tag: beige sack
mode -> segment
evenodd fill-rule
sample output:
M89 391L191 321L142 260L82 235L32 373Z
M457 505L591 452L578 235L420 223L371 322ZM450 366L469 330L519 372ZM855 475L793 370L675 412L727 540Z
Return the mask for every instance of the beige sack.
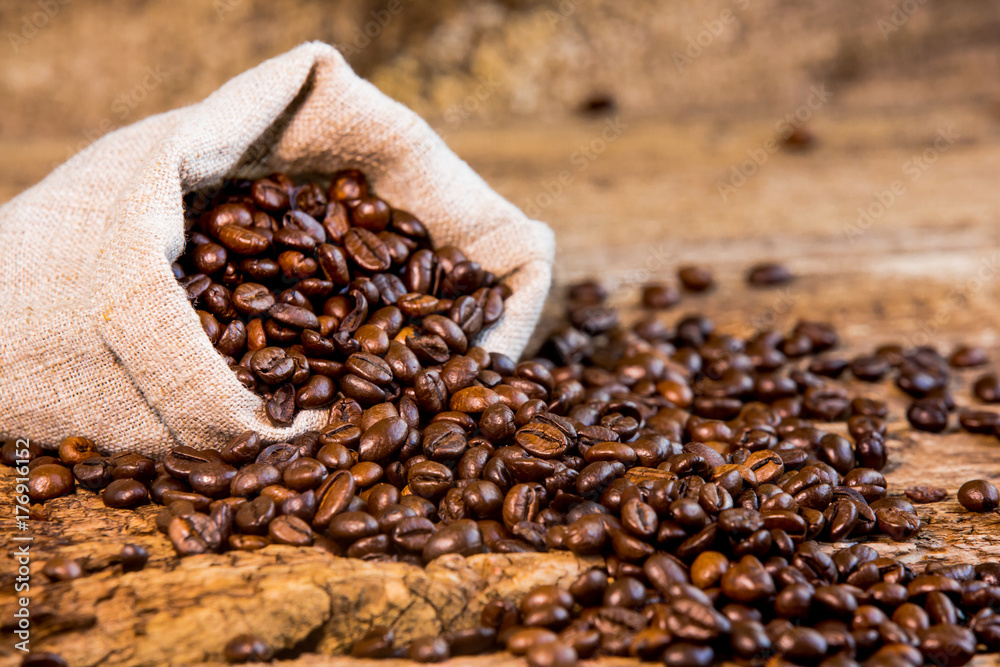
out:
M232 177L258 177L274 171L328 173L346 167L358 167L369 176L378 194L393 206L410 210L427 225L437 245L455 244L514 288L503 320L479 342L489 350L519 356L537 322L550 282L555 240L548 226L530 219L489 187L418 116L355 75L335 48L310 42L234 78L201 103L150 118L103 137L0 210L0 436L26 436L46 447L71 434L90 436L104 452L134 451L161 457L171 445L217 446L248 428L275 442L326 424L326 410L300 411L291 427L275 428L265 415L263 401L241 385L203 333L198 317L168 267L184 248L182 195Z

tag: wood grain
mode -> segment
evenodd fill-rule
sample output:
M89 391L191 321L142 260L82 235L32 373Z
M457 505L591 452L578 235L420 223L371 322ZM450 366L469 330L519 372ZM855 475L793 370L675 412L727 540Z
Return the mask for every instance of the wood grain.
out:
M628 126L584 164L577 153L609 127L605 120L485 128L469 124L449 133L449 143L504 195L554 226L558 240L556 283L546 315L546 327L560 316L562 286L595 275L613 287L613 299L633 318L637 286L649 280L672 281L676 265L689 261L713 266L720 285L712 294L687 298L667 319L695 310L711 315L722 330L746 336L762 326L787 327L799 318L825 319L839 325L847 354L895 339L917 345L932 340L945 352L959 342L983 344L1000 361L998 295L1000 219L1000 118L995 108L973 105L910 110L859 105L815 117L816 148L803 154L774 153L724 201L717 184L774 136L775 117L621 120ZM471 624L485 600L498 595L516 595L539 583L565 581L588 565L565 554L448 558L425 569L349 562L315 550L272 546L258 553L209 555L179 561L151 521L156 509L106 510L87 492L45 504L33 525L33 646L59 651L77 665L215 664L228 637L247 630L262 635L292 665L368 665L366 661L331 659L374 623L390 624L401 639ZM888 477L893 494L917 482L944 485L952 494L943 502L918 508L924 527L916 540L902 545L876 539L872 545L920 567L930 563L1000 559L997 515L967 514L954 499L959 484L975 476L1000 481L1000 444L995 438L950 432L940 437L913 433L902 420L905 398L892 386L857 384L858 392L888 399L893 409ZM61 141L0 146L0 201L41 177L59 156ZM786 262L799 278L786 289L750 290L741 282L748 264L769 258ZM13 608L10 514L5 511L0 523L0 622L7 631ZM85 558L86 577L67 583L42 583L41 561L55 554ZM906 189L855 239L844 230L896 180ZM144 571L122 575L114 557L126 541L147 545L154 557ZM951 127L959 136L914 180L907 163L934 146L935 134ZM465 666L521 664L513 659L490 657L451 661ZM966 386L976 371L964 371L955 383L959 403L971 404ZM10 469L0 468L0 497L11 497ZM18 664L7 641L0 650L0 665ZM555 191L562 170L573 176L550 201L542 194ZM980 657L975 665L999 664L993 657Z

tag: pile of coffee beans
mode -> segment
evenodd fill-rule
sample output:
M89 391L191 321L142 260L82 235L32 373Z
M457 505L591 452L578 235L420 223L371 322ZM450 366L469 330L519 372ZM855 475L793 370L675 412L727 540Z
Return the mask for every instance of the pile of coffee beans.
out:
M452 245L434 249L426 228L415 216L378 198L361 172L350 170L334 174L327 188L312 180L298 184L282 173L254 181L231 181L212 196L190 195L185 213L190 240L184 253L172 268L195 308L206 334L246 387L265 398L268 416L278 425L290 424L298 410L328 406L339 393L367 404L398 399L402 388L428 383L419 366L443 364L456 354L465 355L471 339L501 318L508 291L493 275Z
M273 420L286 424L297 409L329 406L329 425L274 445L247 431L217 450L177 447L161 462L130 453L105 458L88 438L68 437L53 456L31 449L29 488L32 501L46 501L84 487L115 509L161 503L155 522L181 556L282 544L323 549L338 556L422 565L447 554L565 551L606 559L566 588L541 585L520 600L492 600L477 627L401 643L390 628L376 627L354 644L352 655L369 658L406 657L422 662L505 649L538 667L567 666L594 656L628 656L683 667L733 660L752 665L962 665L978 651L1000 651L1000 563L912 568L863 543L878 534L897 541L913 539L922 525L914 504L940 502L948 490L921 485L891 496L885 477L887 404L852 394L842 376L871 383L891 378L912 400L906 418L919 430L943 432L956 408L950 389L952 370L985 364L983 350L962 347L947 359L930 347L881 346L866 356L838 358L839 334L825 323L802 321L789 332L762 331L745 340L718 332L705 316L683 316L668 326L660 312L680 301L678 289L658 283L642 291L647 315L626 328L596 282L569 289L567 321L547 339L537 358L519 362L470 344L477 332L500 318L506 291L457 248L434 248L417 219L376 199L358 172L342 172L327 189L278 177L230 185L222 194L190 201L191 247L176 269L213 341L245 384L265 397ZM1000 497L988 480L964 484L957 497L969 511L993 511ZM273 650L255 636L231 639L223 654L232 662L265 659ZM968 409L959 413L958 425L971 433L997 433L995 413ZM689 292L712 288L712 273L688 267L679 277ZM748 280L758 287L785 282L788 275L770 265L754 268ZM44 570L55 581L81 576L76 562L58 559ZM982 401L1000 401L997 377L984 375L973 391ZM148 554L122 550L122 568L141 568ZM13 464L13 442L3 447L3 463Z

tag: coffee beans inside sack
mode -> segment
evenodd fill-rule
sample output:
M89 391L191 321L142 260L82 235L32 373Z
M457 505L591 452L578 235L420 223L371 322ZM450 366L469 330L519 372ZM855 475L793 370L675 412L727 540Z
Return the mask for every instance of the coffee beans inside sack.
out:
M37 503L71 493L98 493L110 509L163 504L155 522L181 556L282 545L319 548L343 557L424 565L442 556L563 550L604 561L565 586L539 586L520 599L490 601L475 627L400 643L389 627L373 626L350 650L358 658L408 658L422 663L505 649L539 667L619 655L676 666L700 666L726 659L752 665L961 665L981 650L1000 650L1000 563L917 566L879 555L868 540L912 541L923 525L916 505L944 501L949 491L925 484L892 496L884 475L889 407L850 388L891 379L912 400L905 416L914 429L941 432L957 410L948 388L954 370L988 362L978 348L961 348L948 360L932 349L888 345L852 359L836 356L841 339L829 324L802 321L789 332L763 331L746 340L719 332L700 314L666 320L681 298L673 286L647 285L641 298L647 315L624 327L599 283L575 284L567 295L566 323L549 335L536 358L520 362L476 346L476 337L502 316L509 289L457 248L437 245L417 218L380 200L361 172L345 170L323 181L275 175L187 198L188 247L173 266L210 340L243 384L265 399L269 419L286 425L300 409L327 409L328 425L274 445L247 431L220 449L176 447L159 463L136 453L106 456L86 437L67 437L51 455L30 451L30 494ZM268 659L276 649L250 634L231 637L222 653L231 662ZM997 490L986 480L964 484L957 497L970 512L997 508ZM958 426L973 433L994 433L997 424L983 410L962 410ZM43 571L53 581L83 576L77 562L57 557ZM123 546L122 568L142 569L149 554L135 545ZM688 290L705 269L683 267L680 278ZM14 463L14 442L3 446L4 463ZM991 375L973 384L980 399ZM696 281L699 289L712 289L711 278Z

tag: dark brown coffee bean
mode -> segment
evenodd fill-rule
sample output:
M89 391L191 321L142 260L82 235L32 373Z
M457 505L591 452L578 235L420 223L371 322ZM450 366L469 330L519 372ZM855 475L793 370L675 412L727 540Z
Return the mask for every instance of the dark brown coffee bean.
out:
M753 265L748 271L746 277L747 284L757 287L770 286L786 284L794 280L794 275L784 266L780 264L771 262L767 262Z
M977 641L975 636L971 630L954 624L947 623L931 626L922 634L920 642L920 649L927 663L938 665L951 666L963 665L969 662L975 654Z
M711 289L714 285L714 277L711 271L705 267L693 266L684 266L678 269L677 276L685 290L696 292L703 292Z
M344 247L350 259L363 269L372 273L387 271L391 265L391 257L385 244L372 232L363 228L352 228L344 236Z
M466 556L472 555L481 551L483 547L482 536L476 523L467 519L463 519L442 528L437 531L428 539L422 552L424 561L429 562L440 556L450 553L456 553Z
M923 485L907 488L904 494L912 501L920 504L939 502L948 496L947 490L939 487Z
M518 430L515 435L515 441L529 453L544 459L555 458L563 454L570 445L566 434L553 425L545 423L531 423Z
M558 641L537 643L526 652L526 659L529 667L572 667L577 665L578 655L573 647Z
M972 480L963 484L958 493L958 500L966 509L975 512L993 512L1000 504L1000 494L992 483L985 480Z
M910 405L906 413L907 419L912 427L918 430L939 433L945 430L948 424L948 412L937 401L930 399L923 399L915 402Z
M221 543L221 538L218 526L213 520L206 515L195 513L185 516L176 516L169 522L168 533L176 551L183 556L206 553L218 549Z
M142 570L148 562L150 555L147 549L141 545L137 544L125 544L120 553L120 560L122 565L123 571L129 572Z
M113 480L113 465L112 460L98 456L85 459L73 466L73 474L80 486L95 491L103 489Z
M297 546L310 546L313 542L312 530L309 525L298 516L277 516L268 526L268 536L273 543Z
M50 581L67 581L78 578L82 575L82 569L80 565L76 560L61 556L56 556L43 563L42 572Z
M285 384L276 390L270 399L266 402L265 406L268 416L275 424L282 425L287 425L291 424L294 418L296 401L296 392L295 387L291 384Z
M228 641L224 648L223 654L227 662L231 664L241 664L251 662L266 662L271 659L272 653L263 640L255 635L249 634L241 634Z
M262 535L266 534L268 525L274 518L277 512L274 500L266 495L262 495L249 502L242 504L238 509L235 516L235 523L241 532Z
M49 463L33 467L28 474L28 497L35 502L64 496L73 492L73 474L64 466Z
M451 655L448 642L442 637L423 637L415 640L409 645L407 656L409 659L419 663L433 663L442 662L449 659Z
M918 517L914 513L892 508L879 508L874 511L881 531L895 541L904 541L914 536L919 531L921 523Z

